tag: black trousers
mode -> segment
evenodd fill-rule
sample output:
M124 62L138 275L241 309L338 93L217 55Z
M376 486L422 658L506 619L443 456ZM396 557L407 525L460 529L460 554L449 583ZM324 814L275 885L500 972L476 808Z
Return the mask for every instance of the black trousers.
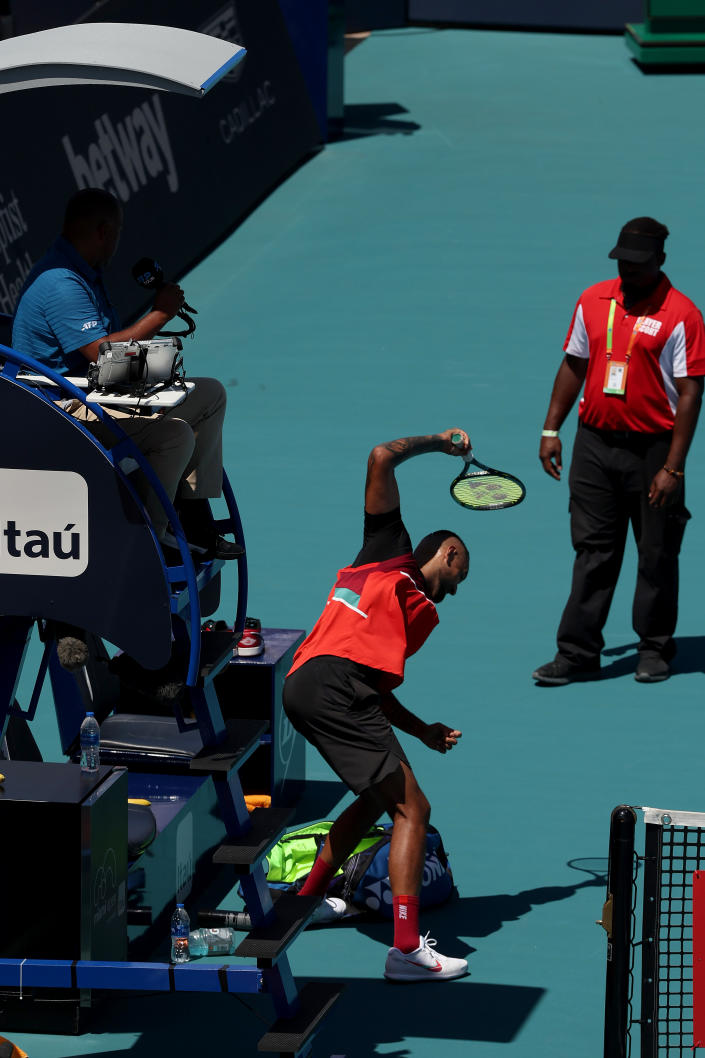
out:
M638 565L632 615L633 627L640 639L639 650L655 650L668 658L673 650L672 637L676 627L678 599L678 559L686 522L691 517L684 504L684 488L671 506L658 510L648 505L648 487L657 471L664 465L671 441L671 433L649 434L601 431L582 425L578 428L570 472L570 510L572 543L576 553L571 591L557 633L558 653L579 666L597 665L604 642L602 634L621 567L629 524L633 530L638 553Z

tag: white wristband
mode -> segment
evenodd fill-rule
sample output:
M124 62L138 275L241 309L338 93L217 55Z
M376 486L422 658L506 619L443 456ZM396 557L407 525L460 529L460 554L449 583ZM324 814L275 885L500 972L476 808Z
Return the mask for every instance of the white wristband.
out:
M551 438L555 438L559 436L559 430L548 430L544 429L541 433L541 437Z

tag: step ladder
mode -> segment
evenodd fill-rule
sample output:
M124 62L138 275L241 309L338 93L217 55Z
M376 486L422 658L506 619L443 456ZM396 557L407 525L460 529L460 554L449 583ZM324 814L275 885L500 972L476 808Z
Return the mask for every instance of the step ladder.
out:
M254 720L224 721L214 685L215 678L230 661L237 639L229 632L205 632L202 637L200 669L196 686L190 689L190 702L206 747L191 760L190 768L197 774L208 774L213 778L228 837L214 852L213 862L232 870L234 881L239 881L253 927L235 951L236 956L255 960L258 970L262 971L266 989L273 998L278 1019L259 1043L258 1050L293 1057L310 1053L310 1045L320 1023L341 992L338 984L313 982L298 991L288 961L288 949L310 921L320 901L315 897L284 894L274 903L267 885L263 861L290 821L293 810L286 808L255 809L250 815L246 807L238 770L258 747L266 723Z

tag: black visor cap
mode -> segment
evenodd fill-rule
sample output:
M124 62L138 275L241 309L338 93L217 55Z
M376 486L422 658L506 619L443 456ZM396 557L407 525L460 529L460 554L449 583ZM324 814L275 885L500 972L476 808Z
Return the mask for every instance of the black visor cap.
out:
M639 264L647 263L654 255L663 251L663 241L654 236L631 231L621 230L617 245L611 250L608 256L610 259L623 260Z

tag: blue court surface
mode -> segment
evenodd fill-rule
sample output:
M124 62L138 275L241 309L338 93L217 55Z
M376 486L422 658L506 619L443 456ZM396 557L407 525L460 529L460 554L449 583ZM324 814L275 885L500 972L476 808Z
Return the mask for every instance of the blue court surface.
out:
M705 628L701 553L705 547L704 425L688 460L687 499L693 515L683 549L679 651L670 682L645 686L634 682L635 636L629 623L636 557L630 544L606 633L603 681L554 689L535 688L529 673L553 656L555 630L568 589L571 566L566 484L550 481L536 460L540 430L574 303L583 287L615 274L607 255L625 219L649 213L670 226L666 271L676 286L705 306L703 75L641 74L618 37L417 29L374 34L346 58L346 134L293 174L222 246L182 280L188 299L200 310L197 340L186 348L188 373L216 375L228 383L227 462L244 522L251 570L250 612L266 626L311 629L337 569L352 559L360 543L365 460L373 443L458 425L469 430L478 459L516 474L527 483L527 499L516 510L470 514L453 505L447 490L461 463L441 455L426 455L399 468L402 508L413 539L441 526L456 530L472 550L470 575L457 596L442 603L440 627L410 664L400 698L412 711L462 728L462 745L443 758L406 738L406 745L450 855L460 897L423 919L444 954L468 955L471 977L442 986L392 986L381 978L390 929L381 922L308 931L290 951L296 977L341 979L348 987L319 1034L314 1054L406 1058L596 1058L602 1047L606 936L594 921L601 916L610 811L619 802L703 810ZM113 998L88 1036L68 1037L13 1036L35 1058L250 1054L270 1014L269 1003L208 996L160 997ZM307 819L331 817L347 802L313 752L308 759ZM55 743L49 713L39 737L49 760ZM562 431L569 451L576 415Z

